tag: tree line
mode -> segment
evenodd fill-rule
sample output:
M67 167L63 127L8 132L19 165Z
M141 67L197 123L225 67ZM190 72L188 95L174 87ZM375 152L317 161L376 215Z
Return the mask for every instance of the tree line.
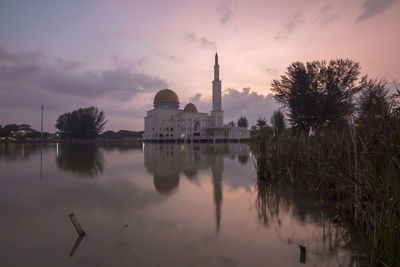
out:
M395 91L390 93L387 82L383 79L372 79L367 76L360 77L360 65L352 60L337 59L329 61L296 62L289 65L285 74L272 82L271 89L276 100L283 106L282 110L276 111L270 120L273 127L269 127L266 120L260 117L257 123L257 133L254 137L253 148L257 158L258 188L266 187L275 182L291 184L297 189L319 194L323 203L329 203L341 221L352 226L357 232L350 237L361 242L371 266L398 266L400 262L400 160L400 91L395 83ZM290 130L285 130L285 120L290 124Z
M343 126L349 117L360 120L367 120L373 117L388 114L391 100L388 95L387 83L385 80L369 79L367 75L360 79L360 67L358 63L348 59L337 59L329 62L323 61L314 61L305 63L299 62L292 63L287 69L286 73L279 79L273 80L271 89L274 94L275 99L286 108L289 122L294 132L307 132L311 129L317 130L327 126Z

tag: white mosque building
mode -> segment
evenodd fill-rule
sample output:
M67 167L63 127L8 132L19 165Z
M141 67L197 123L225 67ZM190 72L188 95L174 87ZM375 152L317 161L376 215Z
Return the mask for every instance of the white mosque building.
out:
M178 108L180 106L178 95L170 89L165 88L157 92L154 98L154 102L153 109L147 112L147 116L144 119L145 128L144 135L144 139L148 141L222 141L233 140L238 141L250 138L250 131L241 127L233 127L225 125L223 119L224 112L222 108L221 81L219 77L218 53L215 54L214 77L212 84L212 111L209 113L198 112L196 106L192 103L187 104L183 110Z

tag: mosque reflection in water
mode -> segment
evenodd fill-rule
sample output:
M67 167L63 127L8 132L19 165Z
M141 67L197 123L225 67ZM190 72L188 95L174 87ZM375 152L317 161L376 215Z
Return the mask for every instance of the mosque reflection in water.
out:
M282 243L286 244L287 253L291 255L292 248L296 246L301 263L308 262L311 256L311 262L324 263L335 261L338 254L344 266L357 266L360 259L348 255L357 254L358 250L353 250L352 235L344 226L332 223L332 215L327 213L326 204L323 200L306 192L298 186L287 185L278 179L262 183L257 183L250 148L247 144L165 144L154 143L131 145L114 145L76 144L63 143L43 145L31 144L0 144L0 165L11 170L16 162L22 162L27 169L40 166L40 181L43 175L49 182L55 174L60 176L60 180L76 186L73 192L80 192L81 201L74 209L79 210L82 205L96 211L97 203L102 203L113 210L120 210L126 206L136 210L134 218L138 217L140 210L145 210L151 206L156 209L163 203L169 203L169 208L173 210L178 203L183 205L181 193L190 188L203 208L207 206L207 201L212 199L214 210L202 209L215 218L215 231L222 242L235 245L236 235L242 231L246 237L241 240L254 250L262 249L254 245L258 242L267 246L279 246L283 249ZM298 249L298 244L304 244L308 251L314 251L313 255L308 255L306 260ZM195 215L196 211L188 208L181 219ZM267 238L258 231L252 230L261 225L265 234L274 233ZM69 191L66 198L58 204L70 206ZM212 187L211 195L203 194L202 189ZM95 205L86 198L86 194L97 200ZM185 183L183 178L201 186L189 187L192 183ZM186 227L202 232L189 222ZM161 234L162 230L156 227L150 231ZM44 178L42 186L52 186ZM138 190L139 183L145 183L145 188ZM51 172L53 164L60 172ZM238 228L224 221L242 225ZM238 199L233 208L232 196ZM106 211L101 218L109 219ZM139 201L144 199L149 202L145 205ZM85 181L78 178L93 178ZM130 190L121 190L129 185ZM92 179L100 176L104 179ZM224 235L218 234L223 229ZM10 178L9 183L16 181ZM144 228L140 224L137 229ZM123 177L128 179L128 185ZM214 224L211 220L211 230ZM27 161L35 164L28 165ZM250 251L241 251L246 254ZM268 243L277 242L272 245Z
M301 243L314 251L321 251L314 254L323 262L329 258L328 254L334 252L339 254L348 249L353 250L354 255L358 253L358 249L351 244L351 233L342 225L335 225L327 213L326 203L317 196L308 193L298 187L292 187L277 180L261 183L247 177L245 184L255 193L254 206L259 224L268 229L274 229L277 238L291 246L297 246ZM144 163L146 168L153 176L153 182L156 191L167 196L173 194L178 190L180 180L183 176L190 180L194 180L200 170L211 169L216 225L216 232L220 231L223 193L227 191L223 189L223 178L232 187L229 175L224 174L224 158L236 159L241 165L250 164L251 150L247 144L189 144L183 145L161 144L149 144L144 147ZM361 263L359 257L350 257L344 266L357 266ZM304 247L299 252L299 262L304 264L308 261ZM314 225L309 233L301 233L302 225Z
M211 168L214 197L216 224L216 231L219 231L221 219L221 209L223 197L223 187L224 157L234 158L237 156L240 163L247 163L250 153L249 145L239 144L184 144L178 145L165 143L163 144L148 144L144 146L144 164L148 172L153 173L153 181L156 191L164 195L169 195L174 193L178 188L180 180L180 175L183 174L187 179L191 180L195 179L199 170L203 170Z

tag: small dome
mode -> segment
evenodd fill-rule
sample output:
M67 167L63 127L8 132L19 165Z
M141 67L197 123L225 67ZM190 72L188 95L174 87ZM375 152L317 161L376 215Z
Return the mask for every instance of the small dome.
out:
M197 110L196 106L192 103L189 103L185 106L184 111L193 112L197 112Z
M189 170L185 170L184 173L185 174L187 178L191 179L195 178L196 174L197 174L197 170L195 169L187 169Z
M166 88L161 90L155 95L154 100L154 108L158 108L175 109L179 109L179 99L176 93L173 91L169 89Z
M153 184L157 192L166 195L172 194L178 188L179 182L179 173L174 173L168 174L162 173L160 174L154 174Z

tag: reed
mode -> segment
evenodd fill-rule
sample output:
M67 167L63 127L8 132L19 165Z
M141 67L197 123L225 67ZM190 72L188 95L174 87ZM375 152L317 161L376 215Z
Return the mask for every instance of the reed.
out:
M364 246L371 265L382 266L400 266L400 260L400 116L398 111L355 123L351 119L342 124L322 129L314 136L283 134L278 136L265 132L259 132L255 137L252 144L257 160L256 164L259 181L267 181L271 179L278 179L313 192L319 192L337 211L347 223L357 229L358 235Z

